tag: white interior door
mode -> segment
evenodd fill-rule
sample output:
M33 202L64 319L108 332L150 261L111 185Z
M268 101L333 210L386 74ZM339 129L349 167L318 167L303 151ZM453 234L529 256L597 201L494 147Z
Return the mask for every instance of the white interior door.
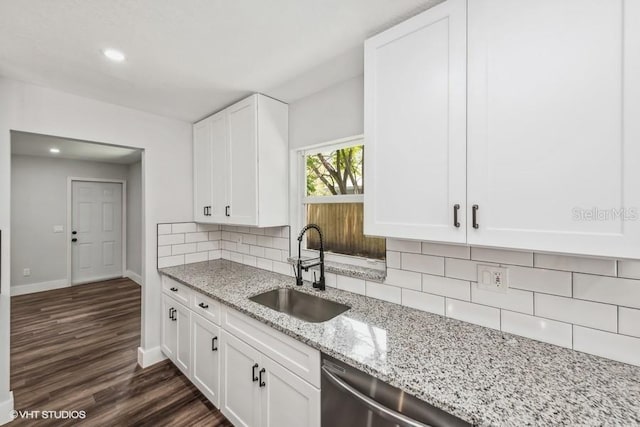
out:
M72 181L72 236L72 276L71 280L72 284L80 284L123 276L122 253L122 183L76 181Z

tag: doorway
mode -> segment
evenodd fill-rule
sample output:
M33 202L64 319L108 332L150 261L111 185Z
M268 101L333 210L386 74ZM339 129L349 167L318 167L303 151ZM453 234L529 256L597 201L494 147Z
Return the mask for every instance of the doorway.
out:
M80 179L70 178L70 201L71 207L68 211L71 232L69 237L70 241L70 285L76 285L123 277L126 260L126 250L123 244L126 240L126 181L112 181Z

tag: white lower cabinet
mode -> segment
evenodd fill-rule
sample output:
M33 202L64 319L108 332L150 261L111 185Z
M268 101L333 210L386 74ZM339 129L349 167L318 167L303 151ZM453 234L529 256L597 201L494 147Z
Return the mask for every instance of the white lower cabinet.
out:
M299 377L278 363L224 330L222 336L222 395L221 411L235 426L288 427L296 427L300 426L313 427L320 426L320 390Z
M192 381L196 386L209 400L213 404L218 408L220 401L219 391L220 385L220 361L221 345L220 328L216 325L197 314L193 313L191 326L192 340L192 356L191 363Z
M186 301L191 301L190 309L178 301L175 291L168 287L162 297L162 351L192 382L235 426L258 427L320 427L320 356L319 352L280 332L197 293L189 293Z
M190 330L191 326L190 322L191 312L186 307L167 295L163 295L162 339L161 346L162 350L169 359L188 377L190 376L191 334Z

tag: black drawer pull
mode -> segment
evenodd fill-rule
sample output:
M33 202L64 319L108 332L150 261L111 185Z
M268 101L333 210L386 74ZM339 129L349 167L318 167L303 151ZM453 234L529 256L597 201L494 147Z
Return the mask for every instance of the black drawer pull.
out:
M479 206L476 204L472 206L472 220L474 230L479 228L479 225L477 221L477 211L479 210Z
M225 214L228 218L230 216L229 209L230 211L230 206L226 206L225 209Z
M259 387L263 387L267 384L263 381L262 375L266 372L265 368L262 368L259 372Z
M176 321L177 319L175 315L177 311L176 309L172 307L169 311L169 317L172 321Z
M259 365L257 363L252 366L252 380L253 382L258 381L258 377L256 376L255 369L258 368Z
M460 208L460 206L459 204L455 204L454 207L454 218L453 223L454 221L454 227L458 228L460 227L460 223L458 219L458 212Z
M212 338L212 345L211 350L214 351L218 351L218 346L217 348L216 343L218 339L218 337L217 336Z
M170 288L170 290L174 292L178 292L178 288L174 287Z
M203 309L208 309L209 306L207 305L203 302L202 302L198 304L199 307Z

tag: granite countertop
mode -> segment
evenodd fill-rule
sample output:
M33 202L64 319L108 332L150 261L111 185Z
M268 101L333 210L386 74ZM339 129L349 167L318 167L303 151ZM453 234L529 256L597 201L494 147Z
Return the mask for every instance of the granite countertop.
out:
M350 310L326 322L309 323L275 311L249 300L250 296L279 287L296 287L293 278L224 260L217 260L160 269L161 273L174 279L356 368L360 369L469 422L480 425L640 425L640 368L513 335L328 287L320 296L352 306ZM310 293L319 293L307 283L298 290Z

